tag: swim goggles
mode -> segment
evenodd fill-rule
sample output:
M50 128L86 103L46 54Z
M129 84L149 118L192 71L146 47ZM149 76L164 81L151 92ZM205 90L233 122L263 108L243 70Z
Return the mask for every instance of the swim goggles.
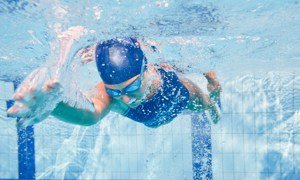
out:
M140 88L142 84L142 79L143 73L145 69L145 64L143 63L140 75L137 79L123 89L121 90L116 89L112 89L105 87L106 92L109 96L114 97L116 97L132 93L140 89Z

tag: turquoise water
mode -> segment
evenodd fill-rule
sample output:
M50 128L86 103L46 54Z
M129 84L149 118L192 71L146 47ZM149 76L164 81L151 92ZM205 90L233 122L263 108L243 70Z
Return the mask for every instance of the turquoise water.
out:
M215 179L298 179L300 175L300 144L299 140L300 126L300 56L299 52L300 42L300 2L296 0L277 1L257 0L233 1L186 1L159 0L151 2L145 1L61 1L8 1L0 3L0 34L0 79L11 80L25 76L35 68L44 64L50 57L50 42L55 42L56 33L71 26L80 25L96 30L99 40L120 36L135 36L155 41L160 44L158 53L146 52L150 62L168 62L185 69L185 75L199 84L204 84L199 78L201 72L214 68L223 86L222 102L223 106L222 119L219 124L212 126L213 154L213 173ZM113 113L100 123L91 127L81 127L69 125L50 118L35 126L36 138L37 178L110 178L183 179L191 179L190 125L188 116L184 115L178 117L170 124L158 129L151 130ZM76 69L75 75L85 83L79 83L82 88L91 87L94 82L99 81L93 64ZM0 143L4 146L13 149L14 144ZM8 167L1 167L1 172L6 171Z

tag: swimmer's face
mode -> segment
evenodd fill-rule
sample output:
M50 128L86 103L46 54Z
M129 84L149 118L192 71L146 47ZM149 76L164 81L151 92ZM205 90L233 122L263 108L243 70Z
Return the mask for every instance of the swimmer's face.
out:
M105 84L106 92L112 97L117 100L119 100L123 102L132 108L136 107L140 104L142 100L144 95L143 88L142 76L141 75L137 75L126 81L116 85L111 85Z

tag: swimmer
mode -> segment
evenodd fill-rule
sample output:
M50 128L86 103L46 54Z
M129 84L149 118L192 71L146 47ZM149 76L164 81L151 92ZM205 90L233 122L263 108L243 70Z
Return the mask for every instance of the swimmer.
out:
M42 98L56 94L53 99L60 99L63 89L63 85L55 78L50 78L40 86L22 83L18 90L14 95L15 105L8 110L9 115L19 117L33 119L33 123L37 123L44 119L50 114L65 122L86 126L95 124L105 117L111 111L116 112L132 120L143 124L148 127L155 128L168 123L185 110L189 110L200 113L206 110L210 113L213 122L217 123L221 117L214 101L220 101L221 86L213 70L203 74L208 82L207 87L209 94L204 93L194 82L178 74L174 67L168 64L153 64L149 63L137 39L131 38L117 38L98 43L94 48L90 48L83 50L82 58L88 62L94 59L100 76L102 80L95 87L88 95L82 95L81 100L90 104L92 108L77 107L73 104L63 101L58 102L52 110L47 114L39 118L31 118L36 111ZM94 51L91 55L90 51Z

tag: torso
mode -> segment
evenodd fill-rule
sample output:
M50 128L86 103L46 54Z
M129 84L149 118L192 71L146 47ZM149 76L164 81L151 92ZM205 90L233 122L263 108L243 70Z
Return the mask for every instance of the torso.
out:
M112 111L116 112L125 116L135 121L140 122L144 124L149 127L157 127L161 125L169 122L185 109L189 101L190 96L189 91L185 85L181 82L179 78L174 71L169 71L157 66L148 64L148 68L144 75L143 82L143 90L146 94L145 99L135 108L131 108L121 100L117 100L108 96L105 91L104 85L99 85L100 94L106 94L102 95L110 99L108 108Z

